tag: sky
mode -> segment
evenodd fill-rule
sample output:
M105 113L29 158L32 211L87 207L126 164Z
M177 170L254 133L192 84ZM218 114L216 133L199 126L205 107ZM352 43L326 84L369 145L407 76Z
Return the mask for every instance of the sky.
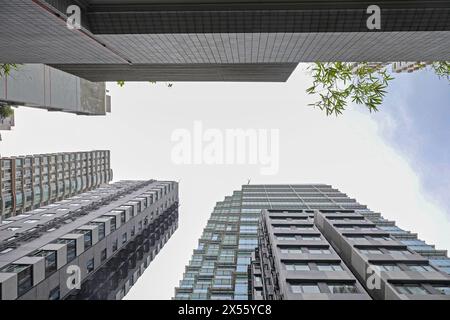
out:
M450 148L448 144L450 137L450 83L444 79L440 79L431 72L424 71L413 74L402 74L396 75L397 80L393 82L390 88L391 93L387 97L383 106L383 112L374 115L374 119L379 123L385 140L389 143L408 159L420 178L422 186L427 193L444 208L446 212L450 215L450 202L449 198L450 188Z
M450 101L449 84L429 73L421 72L397 76L379 113L370 113L360 106L350 106L340 117L326 116L322 111L306 105L314 100L304 93L311 81L303 66L299 66L287 83L176 83L170 88L164 83L127 83L121 88L113 83L108 84L112 102L112 113L104 117L89 117L25 108L16 109L16 126L12 131L2 133L3 140L0 144L1 156L24 154L105 149L111 150L114 180L129 179L151 179L180 181L180 213L179 228L127 295L126 299L171 299L182 275L216 202L238 189L250 179L251 183L323 183L330 184L389 219L396 220L398 226L418 233L419 237L440 249L450 248L450 204L448 199L450 175L450 156L449 139ZM179 164L173 160L173 151L177 144L173 139L174 132L190 132L193 136L198 122L206 130L220 134L232 129L239 129L279 133L278 170L270 175L263 175L260 164Z

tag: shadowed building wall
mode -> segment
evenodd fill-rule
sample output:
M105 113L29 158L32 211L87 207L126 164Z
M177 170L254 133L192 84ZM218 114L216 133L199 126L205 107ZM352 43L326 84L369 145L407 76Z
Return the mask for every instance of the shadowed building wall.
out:
M348 61L352 62L369 61L433 61L450 59L450 3L444 0L424 1L380 1L376 4L381 7L381 30L369 30L366 25L369 15L366 10L372 3L360 0L348 1L285 1L281 4L275 1L161 1L149 0L135 1L91 0L75 1L81 8L83 29L70 31L65 25L68 0L18 0L13 6L6 1L1 1L0 21L12 27L0 36L0 43L9 43L0 49L0 60L14 62L35 62L52 64L59 68L93 81L114 80L138 80L241 81L287 81L285 68L289 68L291 73L298 62L329 61ZM240 71L231 73L223 65L230 65ZM166 74L160 70L160 66L167 66ZM279 77L273 66L279 64ZM89 72L92 68L103 71L97 73ZM118 69L123 71L120 79ZM251 69L244 64L252 64Z

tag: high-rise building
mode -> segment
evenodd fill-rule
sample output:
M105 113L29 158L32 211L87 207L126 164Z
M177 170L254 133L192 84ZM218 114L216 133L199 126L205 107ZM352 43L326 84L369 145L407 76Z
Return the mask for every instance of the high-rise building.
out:
M0 221L13 217L42 206L50 204L95 188L112 180L112 171L110 165L110 152L106 150L98 150L96 151L48 154L13 157L0 157Z
M423 69L425 67L430 64L430 62L426 62L417 61L413 62L396 62L392 63L392 71L396 73L406 73L404 72L410 73L419 70Z
M450 275L432 264L428 256L412 250L409 243L425 245L422 241L403 237L382 229L379 216L374 217L371 213L352 210L264 210L261 217L258 233L258 246L251 264L249 281L251 298L256 300L307 299L366 299L370 297L381 300L404 299L443 299L450 300Z
M174 81L285 81L299 62L330 61L437 61L450 60L450 3L446 0L417 0L379 1L376 6L364 0L347 1L343 0L325 1L295 0L280 1L268 0L218 0L210 1L188 0L141 0L137 1L103 0L18 0L13 2L0 0L0 21L5 27L0 35L0 43L8 43L0 49L0 61L22 63L45 63L91 81L133 80ZM67 8L78 4L81 29L71 29L77 19L76 12ZM379 14L378 24L370 20Z
M100 186L93 190L85 192L4 221L0 226L0 300L21 299L121 299L138 279L177 228L178 222L178 183L150 180L148 181L124 181Z
M365 63L364 65L375 70L384 70L391 71L394 73L405 73L405 72L409 73L424 69L424 68L432 63L430 62L413 61L415 62L373 62ZM356 74L357 70L364 64L359 63L352 63L352 72Z
M19 106L23 106L77 114L80 115L104 115L111 110L111 103L110 98L106 91L106 87L104 82L91 82L60 70L41 64L22 64L11 70L9 74L0 77L0 105Z
M408 278L429 285L425 269L432 268L431 276L434 284L437 279L447 293L445 285L449 285L450 261L445 250L436 250L434 246L418 239L416 234L404 230L396 226L394 221L390 221L331 186L322 184L298 185L287 185L244 185L241 189L217 203L188 265L179 286L175 290L175 299L244 299L263 297L261 281L262 272L257 270L260 263L256 259L262 253L264 257L278 262L277 268L284 268L284 273L280 271L283 278L277 279L284 290L292 290L282 297L300 299L315 298L334 299L333 292L341 292L340 298L369 299L372 295L361 282L359 271L353 269L365 265L365 253L359 253L355 266L350 253L351 245L338 238L338 234L328 231L329 226L325 223L314 222L315 214L325 216L330 212L342 212L344 220L349 215L363 219L361 228L349 221L347 227L350 234L353 224L355 230L380 235L379 240L360 239L364 246L364 242L378 244L381 258L398 258L403 261L425 265L422 277L418 276L421 266L416 266L417 273ZM284 282L291 273L287 274L286 266L278 264L284 256L290 258L302 251L312 259L316 253L319 261L312 260L311 265L306 266L293 264L288 272L299 271L300 275L293 274L299 286L287 289ZM289 233L280 237L279 244L289 246L290 242L297 247L269 254L268 250L269 246L263 239L272 238L279 233ZM279 230L261 228L271 215L281 216L273 222ZM320 285L303 286L302 280L309 284L315 280L321 280ZM286 226L297 224L299 229L286 230ZM396 274L395 279L402 280L406 275ZM302 269L310 268L311 273L303 273ZM321 261L329 261L330 265L320 265ZM249 280L255 284L254 288L249 287ZM390 247L399 251L388 253ZM406 259L401 255L411 253ZM307 294L317 294L314 297ZM393 295L387 298L397 297Z

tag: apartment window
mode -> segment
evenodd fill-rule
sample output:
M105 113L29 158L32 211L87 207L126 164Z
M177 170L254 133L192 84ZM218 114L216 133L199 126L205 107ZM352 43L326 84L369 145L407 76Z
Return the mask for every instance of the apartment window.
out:
M367 240L364 236L356 235L346 235L347 238L351 241L356 241Z
M74 239L59 239L55 242L57 243L61 243L66 244L67 248L67 262L69 262L76 258L77 254L76 245L76 240Z
M187 293L177 293L175 297L176 300L189 300L191 295Z
M356 229L352 226L337 226L335 227L339 230L343 230L347 231L351 230L355 230Z
M56 287L51 290L50 290L49 294L49 298L47 299L52 300L60 300L60 287L58 286Z
M249 238L240 238L239 241L238 248L242 250L252 250L257 247L258 243L258 241L256 238L252 238L248 237Z
M445 295L450 295L450 286L448 285L435 285L434 288L442 294Z
M306 263L285 263L286 270L291 271L310 271L310 268L308 264Z
M126 243L127 241L127 233L124 233L122 236L122 244Z
M94 269L94 258L93 258L89 260L88 259L86 266L88 274L89 273L93 271Z
M235 251L233 250L228 250L222 249L217 260L221 263L233 263L235 260Z
M321 263L316 265L319 271L343 271L343 269L341 265L339 264L331 264Z
M78 229L79 233L84 234L84 249L90 248L92 245L92 231L90 230L79 230Z
M11 273L16 273L17 275L17 279L18 295L20 296L22 295L32 288L33 284L33 280L32 267L31 265L21 265L11 264L1 269L0 272Z
M380 271L388 271L386 272L393 271L401 271L401 269L398 265L392 264L383 264L377 265L379 264L373 266L376 268L379 268Z
M449 274L450 274L450 267L439 267L439 269Z
M402 284L396 286L397 291L402 294L420 295L424 295L429 294L427 290L419 284Z
M219 235L217 234L213 234L211 238L211 241L218 241L219 239ZM242 227L241 228L242 230Z
M279 221L282 222L286 221L293 222L303 222L306 220L308 220L308 217L290 217L274 216L270 216L270 220L271 219L275 222Z
M131 229L131 236L132 238L135 234L135 227L134 225Z
M232 286L232 279L230 278L214 278L212 286L215 288L224 288L222 289L230 288L231 290ZM236 285L237 287L237 284Z
M279 224L275 224L272 226L278 230L300 230L298 229L305 230L313 230L313 226L311 225L287 225Z
M56 251L50 251L42 250L33 255L43 257L45 258L45 277L47 277L51 274L57 270Z
M318 235L302 235L302 240L309 241L317 241L321 240L320 236Z
M254 276L255 287L256 286L261 286L263 285L262 278L261 276Z
M301 254L302 252L302 248L300 247L284 247L280 249L281 253L286 254Z
M125 224L126 220L126 213L123 211L122 210L120 217L121 215L121 225Z
M110 231L111 233L115 231L117 227L116 222L116 216L111 216L110 227Z
M233 300L233 296L230 294L211 294L211 295L210 299L213 300Z
M374 240L381 241L386 241L393 240L388 236L372 235L371 235L370 238Z
M364 218L362 217L349 217L331 216L327 216L328 221L329 220L338 221L357 221L364 220Z
M355 285L353 284L345 284L337 283L335 284L327 284L330 291L330 292L335 294L342 293L358 293L358 291Z
M359 230L369 231L372 230L377 230L379 229L375 226L358 226Z
M386 249L387 252L391 254L399 254L408 255L412 254L411 252L405 249L398 249L395 248L391 249Z
M98 227L98 235L99 241L102 240L105 236L105 223L101 222L97 222L96 224Z
M331 254L331 251L329 249L321 248L308 248L308 253L313 254Z
M291 230L293 229L289 226L275 226L273 227L277 230Z
M223 240L223 245L235 245L237 241L237 236L233 235L224 235Z
M412 271L423 272L430 272L435 271L435 269L429 265L407 265L407 268Z
M382 254L381 250L377 249L360 249L360 252L367 255L372 254Z
M450 259L446 257L438 257L438 259L434 259L430 260L430 263L434 265L439 266L450 267Z
M113 252L117 251L118 247L118 239L115 239L113 242L112 246L112 250Z
M106 260L107 256L107 250L106 248L102 250L101 253L101 262L104 262Z
M292 235L293 236L285 235L283 236L276 236L277 240L284 241L292 241L296 240L296 237Z
M378 228L386 231L398 232L402 232L403 230L403 232L405 231L396 226L381 226Z
M291 289L293 293L311 294L316 293L320 293L320 290L318 285L316 284L291 284Z
M295 227L296 229L303 230L314 230L314 227L311 225L299 225Z
M424 241L416 239L412 240L402 240L401 242L406 245L411 246L417 246L426 245L426 243Z

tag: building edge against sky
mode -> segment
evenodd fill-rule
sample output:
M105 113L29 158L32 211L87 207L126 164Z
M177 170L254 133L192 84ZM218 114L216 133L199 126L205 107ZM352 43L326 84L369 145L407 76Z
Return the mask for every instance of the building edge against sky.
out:
M290 211L293 219L305 219L300 224L307 230L280 230L280 233L289 233L283 243L289 246L289 239L303 243L306 251L301 248L294 254L309 255L308 247L325 250L317 254L320 260L334 260L340 266L336 267L331 263L319 266L310 255L308 266L298 266L299 270L290 270L301 274L294 275L297 282L304 280L320 280L320 286L309 286L304 290L313 290L308 294L319 294L322 299L365 298L386 299L413 299L436 296L447 298L450 293L450 261L445 250L436 250L434 246L417 239L417 235L396 226L394 221L385 220L379 213L374 212L329 185L245 185L239 190L217 203L205 228L179 285L175 290L175 299L228 299L245 300L252 297L252 289L249 283L253 281L250 265L257 266L255 251L263 249L261 239L264 233L259 232L262 210ZM368 295L360 281L362 276L361 272L356 272L348 255L354 251L358 253L357 266L365 265L368 260L366 254L372 259L379 253L380 257L389 258L392 263L382 267L394 269L393 279L398 285L390 286L388 291L383 281L383 292ZM338 220L343 218L349 229L339 231L330 223L333 212L342 212L334 214ZM293 290L290 286L290 297L309 298L301 294L302 287L299 283ZM414 280L421 285L406 288L401 285L408 271L407 283ZM336 281L342 284L342 280L353 281L355 286L335 287ZM366 251L356 250L352 240L360 241L360 247L369 245ZM334 241L345 248L345 253L336 254L340 247L330 246ZM355 234L355 240L342 239L346 232ZM429 279L442 285L441 291L430 285ZM320 223L314 223L315 213L320 216ZM411 263L419 265L407 270ZM341 273L333 279L333 272ZM339 294L333 295L333 290L337 290ZM309 273L301 268L310 268ZM354 223L351 219L356 219L358 223ZM290 221L285 224L297 224ZM273 237L274 233L266 233ZM261 298L262 294L254 294ZM377 238L371 239L371 234ZM390 246L393 252L388 251Z

